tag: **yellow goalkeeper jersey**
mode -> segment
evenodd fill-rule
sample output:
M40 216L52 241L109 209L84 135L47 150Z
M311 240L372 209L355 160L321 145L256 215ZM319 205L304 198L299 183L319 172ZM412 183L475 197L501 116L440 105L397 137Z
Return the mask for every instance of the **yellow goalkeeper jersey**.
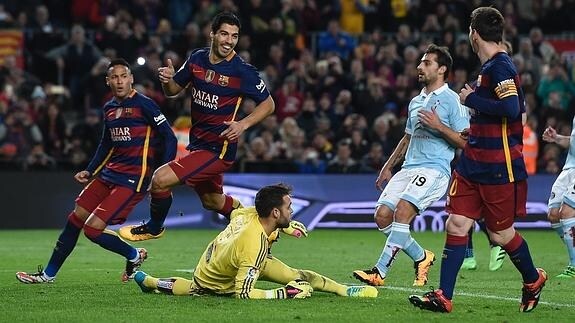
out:
M208 246L201 257L194 273L194 278L197 284L202 288L208 289L217 294L235 295L241 298L263 298L263 294L253 289L265 261L269 246L268 237L258 219L258 215L254 207L236 209L232 212L230 223Z

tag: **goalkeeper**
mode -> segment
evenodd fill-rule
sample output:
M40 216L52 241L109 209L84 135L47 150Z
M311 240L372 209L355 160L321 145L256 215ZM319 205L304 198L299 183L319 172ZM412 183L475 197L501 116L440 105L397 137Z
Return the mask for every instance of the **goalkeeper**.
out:
M271 244L277 239L279 230L298 237L307 235L305 226L297 221L291 221L292 212L291 205L291 188L281 183L261 188L256 195L254 207L238 209L232 212L229 225L208 245L197 265L192 280L176 277L166 279L153 277L143 272L137 272L134 279L144 292L159 292L176 295L210 295L233 296L240 298L265 299L309 298L314 290L334 293L341 296L360 297L376 297L378 293L377 289L371 286L345 286L315 272L307 270L293 269L271 255L270 250ZM283 287L269 290L258 289L254 287L258 278L284 285Z

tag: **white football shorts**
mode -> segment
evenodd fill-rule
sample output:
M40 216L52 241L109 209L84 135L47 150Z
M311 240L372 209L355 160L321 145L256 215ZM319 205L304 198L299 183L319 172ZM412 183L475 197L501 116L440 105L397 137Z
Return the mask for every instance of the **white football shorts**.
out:
M435 169L419 167L419 168L402 169L393 176L385 187L376 204L378 206L383 205L387 206L394 211L400 199L410 202L418 209L418 213L422 212L430 205L441 198L445 193L449 184L450 177L440 171Z
M548 203L548 208L559 208L563 202L575 209L575 168L571 168L562 171L557 178L554 183L552 187Z

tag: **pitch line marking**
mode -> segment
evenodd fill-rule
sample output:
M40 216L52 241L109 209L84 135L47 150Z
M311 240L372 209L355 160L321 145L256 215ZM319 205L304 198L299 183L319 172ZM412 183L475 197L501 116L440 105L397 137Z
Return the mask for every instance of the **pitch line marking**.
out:
M480 294L465 292L455 292L456 295L472 297L479 298L500 300L518 302L521 300L518 298L508 297L493 295L484 294ZM400 291L421 293L422 291L421 289L407 288L403 287L389 286L385 286L380 289L387 289ZM540 301L539 304L550 306L562 307L575 308L575 304L558 303L552 302Z

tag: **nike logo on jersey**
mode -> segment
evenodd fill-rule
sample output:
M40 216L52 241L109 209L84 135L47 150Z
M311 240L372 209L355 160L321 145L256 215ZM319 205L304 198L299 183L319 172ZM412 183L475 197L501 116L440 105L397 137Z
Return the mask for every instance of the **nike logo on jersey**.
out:
M135 183L135 180L131 179L128 179L128 183L129 182L133 184Z

